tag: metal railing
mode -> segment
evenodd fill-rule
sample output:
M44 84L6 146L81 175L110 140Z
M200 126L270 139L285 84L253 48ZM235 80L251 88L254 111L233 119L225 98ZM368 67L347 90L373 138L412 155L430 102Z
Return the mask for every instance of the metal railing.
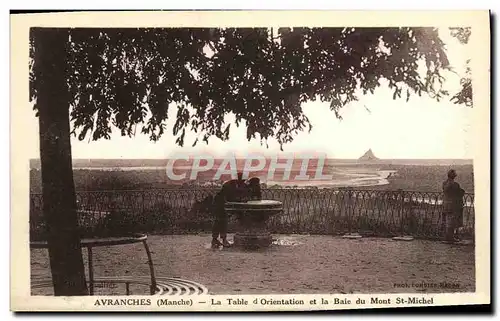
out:
M443 235L442 216L442 193L435 192L387 191L379 191L344 189L263 189L263 199L271 199L283 202L283 212L272 217L268 224L271 232L288 234L297 233L322 234L339 234L356 232L364 235L383 236L409 235L420 238L436 239ZM212 218L211 207L212 197L218 190L194 188L190 189L178 189L126 191L77 192L79 223L83 234L131 232L162 233L190 233L210 230ZM36 236L44 233L44 224L42 216L42 195L31 193L30 216L31 235ZM468 238L474 238L474 194L464 195L463 226L460 230L462 235Z

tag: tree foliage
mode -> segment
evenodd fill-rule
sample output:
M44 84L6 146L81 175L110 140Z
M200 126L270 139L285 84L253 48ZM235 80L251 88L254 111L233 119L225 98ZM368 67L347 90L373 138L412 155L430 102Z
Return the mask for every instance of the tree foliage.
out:
M225 140L229 138L230 124L225 123L224 116L233 112L237 125L245 119L248 139L257 138L264 142L273 137L282 145L292 141L295 134L312 126L300 107L303 102L318 100L330 103L331 110L340 118L339 112L342 107L358 99L358 94L373 93L385 78L394 93L394 98L408 98L413 94L421 95L425 93L438 99L448 94L442 89L443 71L450 68L443 44L436 28L280 28L276 30L269 28L145 28L113 29L76 28L68 30L67 55L68 104L70 108L74 134L81 140L88 137L92 139L109 138L113 126L119 129L122 135L134 135L136 126L141 125L141 131L155 141L165 133L169 107L172 103L177 106L177 115L172 130L178 144L183 145L186 131L194 130L205 143L212 136ZM30 72L31 98L35 103L39 86L44 80L34 60Z
M461 89L459 92L452 96L451 101L458 104L463 104L471 108L473 103L472 78L470 64L470 59L466 61L466 69L465 74L460 81ZM457 38L460 43L464 45L468 43L471 33L471 27L454 27L450 28L450 32L453 37Z

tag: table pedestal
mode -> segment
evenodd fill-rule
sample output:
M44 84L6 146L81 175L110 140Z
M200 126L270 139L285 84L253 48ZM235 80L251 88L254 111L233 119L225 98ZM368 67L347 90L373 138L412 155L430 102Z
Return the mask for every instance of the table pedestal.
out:
M255 249L269 247L272 243L272 236L268 230L266 224L270 217L272 215L281 211L282 207L281 202L266 200L262 201L251 201L247 203L226 203L226 210L236 217L239 226L234 238L234 246L249 249Z
M273 238L267 229L266 222L268 217L263 213L254 213L254 216L248 215L243 215L239 218L240 226L240 231L236 232L234 236L234 245L239 247L253 249L270 246L273 241Z

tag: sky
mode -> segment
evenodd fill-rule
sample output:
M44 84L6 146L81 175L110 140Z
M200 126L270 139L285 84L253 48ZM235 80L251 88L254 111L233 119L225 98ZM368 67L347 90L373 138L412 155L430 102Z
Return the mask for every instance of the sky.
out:
M391 91L383 85L372 95L360 96L358 101L344 107L341 112L343 119L339 121L329 109L329 103L311 102L304 104L303 108L313 127L310 133L306 131L297 135L293 142L283 147L285 153L302 153L311 151L324 154L328 157L345 159L358 158L370 148L378 158L387 159L471 159L473 150L470 146L471 138L472 108L454 104L447 97L440 102L426 96L411 96L409 102L404 99L393 100ZM244 155L249 152L255 152L272 155L280 154L279 147L276 141L270 139L268 149L257 140L247 142L245 126L231 127L230 139L224 142L214 137L210 139L208 145L202 142L195 147L191 147L196 137L192 134L186 134L184 147L176 146L175 139L171 133L177 109L173 106L170 110L167 133L157 142L152 142L138 130L136 137L122 137L116 130L112 135L110 140L93 141L72 139L72 154L74 159L103 158L115 159L119 158L134 159L166 158L177 153L208 153L216 156L229 154ZM458 74L448 73L445 85L451 92L458 92L460 76L465 70L465 63L469 56L469 46L460 44L445 31L441 32L441 39L445 42L450 63L456 70ZM26 124L32 134L28 135L34 140L31 158L39 158L38 129L38 121L33 112L33 118ZM233 117L229 115L225 118L229 123Z

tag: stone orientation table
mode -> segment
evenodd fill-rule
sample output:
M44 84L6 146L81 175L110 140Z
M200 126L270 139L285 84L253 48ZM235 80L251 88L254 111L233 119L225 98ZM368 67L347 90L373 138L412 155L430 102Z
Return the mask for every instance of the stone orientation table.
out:
M281 202L273 200L253 200L255 201L239 202L225 202L225 211L236 218L238 222L239 228L234 237L234 246L237 247L249 249L255 249L269 247L272 242L272 237L267 227L267 222L271 216L281 212L283 209Z

